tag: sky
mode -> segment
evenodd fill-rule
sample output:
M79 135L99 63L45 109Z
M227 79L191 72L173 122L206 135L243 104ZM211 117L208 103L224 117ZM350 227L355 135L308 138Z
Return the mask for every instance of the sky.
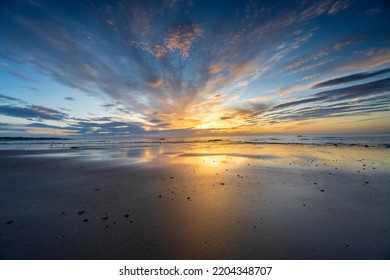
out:
M222 135L349 133L390 133L390 4L386 1L334 0L312 1L199 1L195 0L129 1L74 1L2 0L0 4L0 136L121 137L129 138L142 136L171 137Z

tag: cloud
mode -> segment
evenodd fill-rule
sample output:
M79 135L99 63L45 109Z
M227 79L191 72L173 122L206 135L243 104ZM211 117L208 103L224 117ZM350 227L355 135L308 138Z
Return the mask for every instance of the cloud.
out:
M377 67L390 63L390 53L385 54L360 60L345 64L339 69L356 69L373 68Z
M0 103L12 102L25 103L26 103L26 102L20 99L4 95L0 94Z
M333 79L318 83L312 86L312 88L319 88L324 87L337 85L341 84L360 80L385 74L386 73L390 72L390 68L386 68L388 69L384 69L373 72L364 72L351 75L345 76L339 78Z
M351 41L343 41L345 42L340 42L335 44L333 48L334 48L334 50L338 51L345 47L345 46L349 46L353 44L353 42Z
M314 94L309 98L286 103L278 105L272 108L272 112L273 111L304 104L309 104L321 101L322 102L332 102L361 97L362 96L368 96L380 94L385 93L390 90L390 78L380 80L363 84L337 89L325 91Z
M340 12L347 9L349 6L349 5L348 1L336 1L330 8L327 13L327 15L331 16L335 15Z
M194 24L190 26L180 26L174 31L170 33L168 37L163 40L165 44L167 49L171 51L178 50L183 57L188 57L191 48L196 39L202 35L202 29L198 24Z
M269 110L269 106L266 104L258 102L249 102L244 106L240 107L236 107L225 111L225 115L219 118L222 120L228 120L234 118L240 118L245 120L249 120L253 118L254 117L261 115Z
M294 71L294 72L298 72L308 70L322 65L326 63L325 61L321 61L317 62L320 58L327 56L331 53L328 49L322 49L322 50L315 52L309 53L311 54L306 55L291 63L286 65L284 69L290 70L290 69Z
M50 125L43 123L31 123L24 126L28 127L43 128L62 129L66 129L66 127L51 125Z
M209 73L212 74L217 74L224 70L226 66L227 65L223 62L218 62L220 63L215 63L210 65L209 68Z
M175 28L167 34L167 36L161 40L162 42L158 43L150 41L130 41L129 45L133 47L139 47L144 50L148 51L151 54L157 58L161 58L165 56L170 52L178 51L181 56L186 58L189 57L192 46L200 36L201 36L203 32L201 28L198 24L193 24L189 25L180 25Z
M63 99L70 101L75 101L75 98L71 97L66 97Z
M100 135L120 135L139 134L137 135L149 133L143 129L143 123L129 122L114 121L104 122L81 121L76 124L68 126L67 129L71 129L81 135L97 136Z
M25 107L21 107L8 105L0 106L0 114L13 117L24 118L40 119L53 120L62 120L67 119L68 115L57 110L42 106L37 105L33 105Z
M371 49L363 51L354 51L355 54L360 54L369 57L380 55L386 54L390 53L390 49L382 48L381 49L371 48Z
M297 85L292 87L279 89L275 92L277 92L277 94L284 95L296 92L300 92L306 90L310 88L310 86L306 85Z

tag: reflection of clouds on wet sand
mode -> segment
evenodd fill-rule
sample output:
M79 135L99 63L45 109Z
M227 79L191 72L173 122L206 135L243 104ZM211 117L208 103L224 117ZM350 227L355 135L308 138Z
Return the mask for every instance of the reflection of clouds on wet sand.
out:
M0 210L5 219L0 226L3 258L151 259L386 259L389 227L388 223L390 191L387 187L390 183L388 148L337 147L301 145L269 145L206 143L149 143L72 149L51 151L37 150L12 150L0 152L1 179L3 183Z

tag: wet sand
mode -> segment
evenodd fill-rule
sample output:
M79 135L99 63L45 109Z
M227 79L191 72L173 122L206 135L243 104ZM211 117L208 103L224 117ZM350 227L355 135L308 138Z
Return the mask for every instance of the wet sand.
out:
M0 259L390 259L390 150L382 148L345 147L298 145L268 145L207 143L155 144L120 146L44 149L0 150Z

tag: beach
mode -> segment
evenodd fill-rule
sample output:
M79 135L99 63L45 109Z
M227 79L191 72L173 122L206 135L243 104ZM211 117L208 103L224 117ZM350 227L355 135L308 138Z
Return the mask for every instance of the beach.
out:
M0 149L0 259L301 259L390 259L390 149L383 147L320 145L232 143L223 141L210 142L109 144L93 146L47 146Z

